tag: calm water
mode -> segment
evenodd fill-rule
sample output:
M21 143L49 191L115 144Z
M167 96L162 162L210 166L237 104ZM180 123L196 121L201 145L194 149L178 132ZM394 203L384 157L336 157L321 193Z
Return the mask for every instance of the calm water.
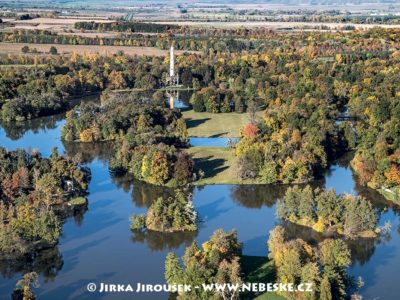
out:
M109 174L107 162L113 149L110 145L74 144L63 144L60 139L60 129L64 123L63 115L28 122L24 125L0 128L0 145L9 149L22 148L39 149L46 157L54 146L70 154L80 152L92 171L88 211L82 216L68 219L63 226L63 234L57 247L39 255L28 261L20 261L12 264L0 262L0 299L9 299L11 292L22 273L33 270L40 273L40 287L35 290L40 299L132 299L132 295L87 293L86 286L89 282L126 283L164 283L164 260L168 251L175 251L178 255L182 255L186 246L196 239L200 243L205 242L217 228L237 229L239 238L244 244L244 254L263 256L267 254L266 242L268 238L268 232L280 221L275 218L275 207L276 199L284 194L285 187L224 185L214 185L194 188L194 204L202 220L198 232L185 234L162 234L158 233L132 234L129 228L130 224L129 218L132 213L144 213L150 204L158 195L170 192L163 188L157 188L138 182L133 182L126 178L114 178ZM400 265L400 245L398 213L376 193L370 190L361 189L355 182L351 171L347 166L348 158L344 158L334 164L324 180L314 184L334 188L338 192L359 193L370 199L381 213L380 223L390 220L392 224L391 238L376 240L358 240L350 243L353 255L353 264L349 271L353 276L362 276L366 284L361 291L365 299L396 299L400 289L397 276ZM314 233L298 226L286 225L290 234L307 239L321 239ZM137 299L168 299L168 294L141 294Z
M237 143L239 139L237 138L217 137L189 137L189 142L191 146L197 146L218 147L227 147L231 144L233 143L233 144Z

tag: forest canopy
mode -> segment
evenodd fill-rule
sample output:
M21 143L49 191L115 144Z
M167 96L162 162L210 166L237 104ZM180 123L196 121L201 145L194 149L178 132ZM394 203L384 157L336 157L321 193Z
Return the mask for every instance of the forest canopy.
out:
M79 196L85 196L90 178L90 172L87 168L79 166L78 162L74 159L58 155L56 147L49 158L44 158L37 152L28 153L23 150L8 151L0 146L0 256L24 254L36 248L44 248L56 245L61 232L61 225L68 212L69 200Z

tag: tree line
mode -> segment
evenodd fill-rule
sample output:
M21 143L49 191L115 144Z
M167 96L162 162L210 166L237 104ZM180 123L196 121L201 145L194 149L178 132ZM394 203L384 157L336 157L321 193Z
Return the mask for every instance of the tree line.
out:
M133 32L163 33L168 32L172 30L180 28L181 27L177 25L167 24L162 24L139 22L111 22L107 23L97 22L91 21L93 22L77 22L73 25L75 29L84 30L95 30L100 32L109 31L124 32L128 32L135 33Z
M21 58L10 61L16 63L14 67L0 69L0 116L3 121L20 121L57 113L65 111L71 107L71 99L98 92L107 89L119 89L130 88L149 89L160 87L162 83L162 76L166 69L161 58L152 58L129 57L124 55L102 56L95 54L78 55L74 53L69 57L62 56L38 59L27 59ZM19 61L32 64L25 66L18 67ZM8 58L5 62L10 62Z

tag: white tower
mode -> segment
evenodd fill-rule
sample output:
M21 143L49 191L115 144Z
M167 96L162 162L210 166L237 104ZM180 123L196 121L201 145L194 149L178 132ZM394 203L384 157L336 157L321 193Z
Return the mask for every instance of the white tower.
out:
M166 83L167 91L166 93L169 98L170 109L171 108L172 110L175 106L175 97L176 99L178 93L175 89L179 86L179 74L175 74L175 63L174 52L174 48L175 47L171 46L170 51L170 59L169 74L166 74Z
M174 68L174 48L175 47L171 46L170 51L170 76L172 79L175 75Z

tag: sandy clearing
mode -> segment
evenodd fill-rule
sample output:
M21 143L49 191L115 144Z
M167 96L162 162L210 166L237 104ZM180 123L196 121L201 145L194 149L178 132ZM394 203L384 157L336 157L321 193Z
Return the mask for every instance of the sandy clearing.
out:
M163 50L151 47L141 47L119 46L108 46L86 45L71 45L49 44L38 44L16 43L0 43L0 54L21 54L21 48L26 45L30 48L36 48L40 52L48 52L50 47L52 46L56 47L59 53L63 53L68 54L75 52L79 54L88 53L110 54L114 54L118 51L122 51L129 55L136 55L159 56L166 56L169 54L168 50ZM177 55L183 54L186 51L175 51Z
M98 23L107 23L116 22L113 20L100 19L92 18L34 18L36 19L26 20L20 20L12 21L18 24L41 24L62 25L72 25L77 22L81 22L83 21L87 22L94 21Z

